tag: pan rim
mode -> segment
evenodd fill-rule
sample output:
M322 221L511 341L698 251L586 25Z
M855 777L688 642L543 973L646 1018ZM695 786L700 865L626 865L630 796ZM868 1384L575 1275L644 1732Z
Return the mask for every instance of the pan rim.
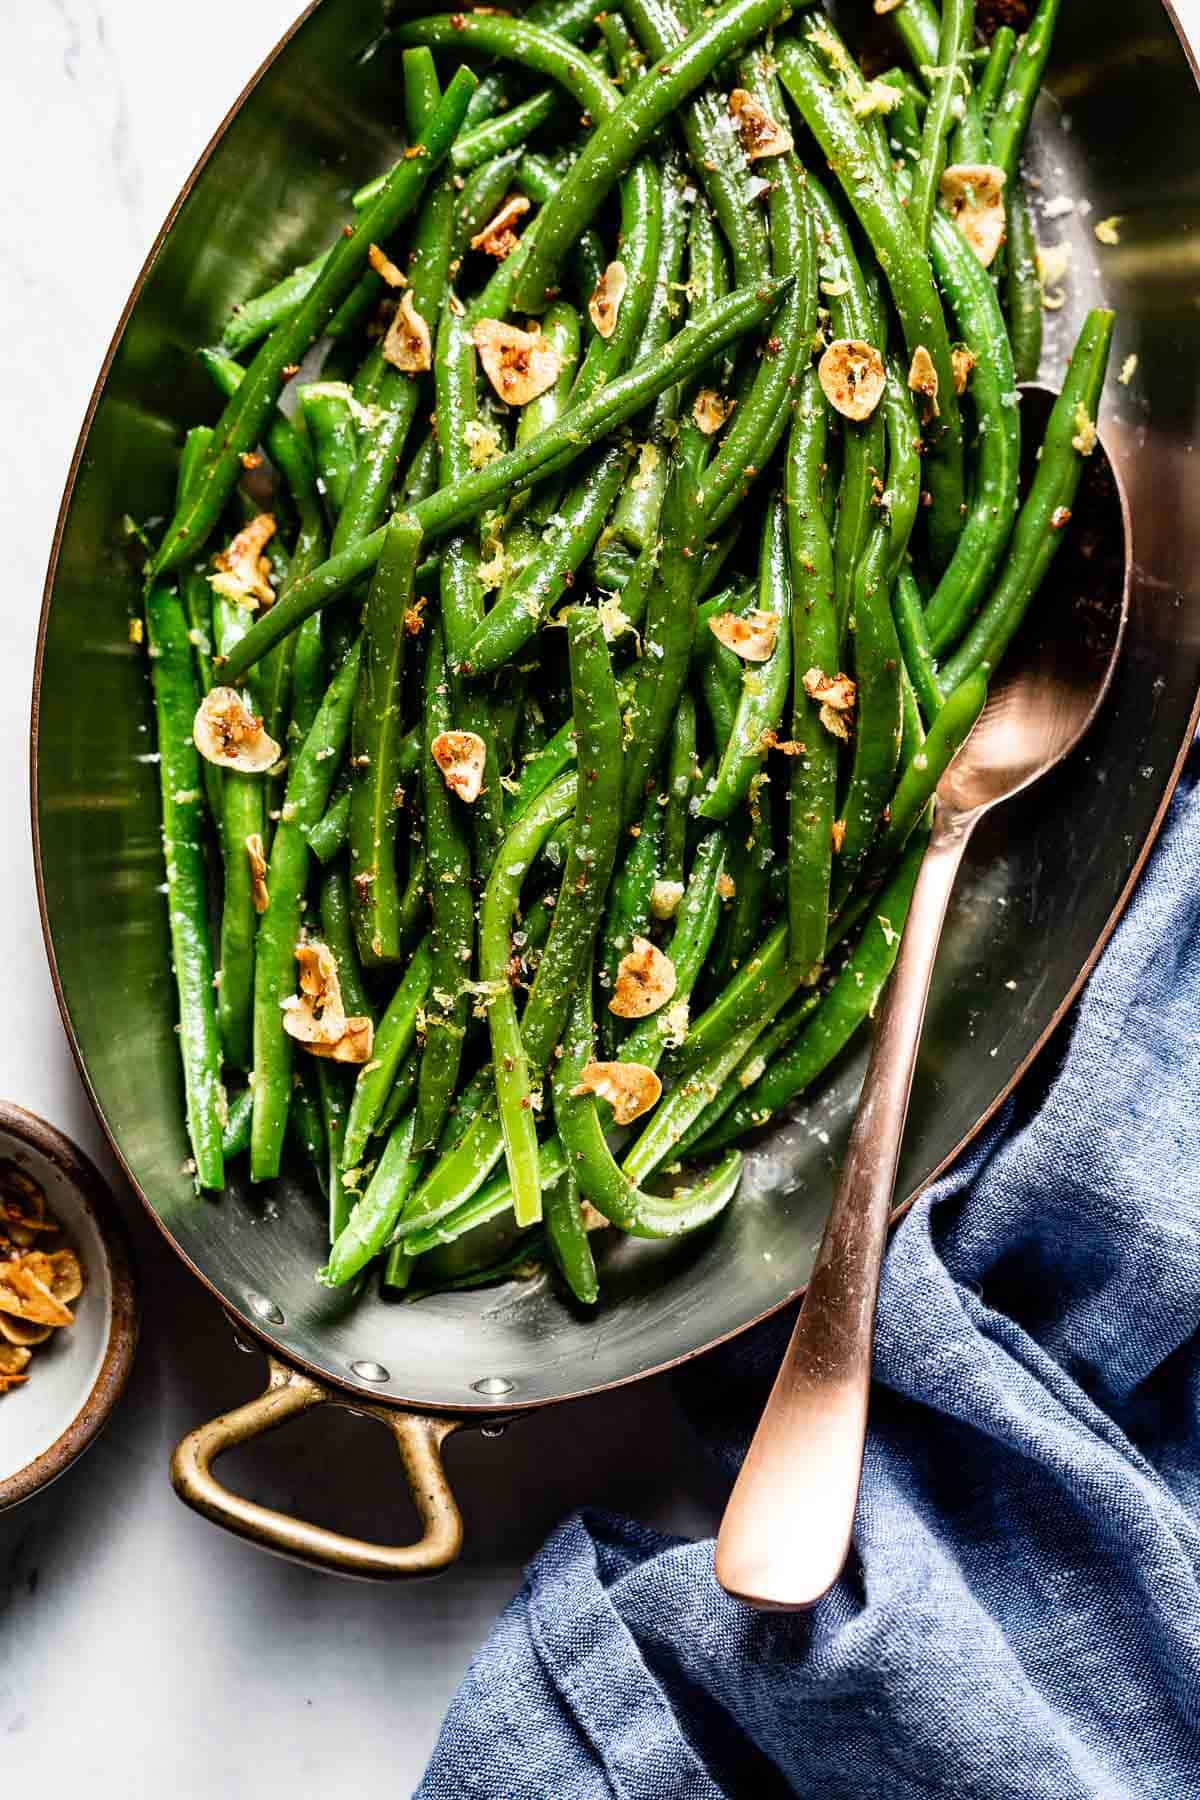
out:
M77 1039L60 976L46 895L39 821L38 770L42 684L48 624L66 524L92 426L125 332L151 273L185 203L250 96L323 2L310 0L234 99L194 164L154 240L121 313L92 390L70 462L54 530L38 621L30 715L30 802L34 869L39 917L54 994L75 1066L106 1142L144 1210L176 1256L211 1295L236 1328L264 1351L343 1394L380 1405L484 1423L604 1393L668 1372L735 1339L780 1312L804 1293L804 1283L788 1290L750 1318L696 1346L641 1369L552 1396L517 1400L437 1403L394 1396L334 1374L302 1356L224 1294L172 1234L142 1188L106 1119ZM1043 1052L1078 997L1124 913L1156 843L1200 722L1200 695L1198 691L1160 799L1127 878L1097 938L1046 1025L985 1110L918 1187L892 1210L888 1227L893 1227L979 1136ZM1174 0L1159 0L1197 87L1200 91L1200 62L1179 20Z

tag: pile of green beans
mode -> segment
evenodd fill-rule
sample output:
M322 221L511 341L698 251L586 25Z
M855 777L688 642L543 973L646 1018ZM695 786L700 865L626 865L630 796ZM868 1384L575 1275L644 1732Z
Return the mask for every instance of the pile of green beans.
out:
M377 1265L385 1294L412 1297L546 1267L581 1308L601 1295L594 1228L659 1239L704 1229L735 1199L746 1141L821 1078L871 1014L895 960L939 778L979 717L994 673L1064 537L1103 390L1113 316L1088 315L1024 495L1018 380L1037 374L1042 321L1021 147L1051 47L1058 0L1038 0L1027 35L978 43L971 0L909 0L887 14L903 66L870 84L829 20L804 1L728 0L702 11L692 0L538 0L521 19L492 9L395 21L408 146L381 175L364 168L345 227L326 252L244 299L201 362L224 409L182 445L176 509L148 562L145 619L159 742L168 897L186 1114L198 1189L218 1193L235 1158L263 1183L299 1158L326 1194L330 1248L320 1279L340 1287ZM983 163L1002 175L1009 240L989 272L942 196L948 166ZM279 748L273 767L226 767L192 721L231 687ZM848 344L877 372L871 400L857 412L826 372ZM248 576L232 542L249 525L266 551ZM315 964L335 968L339 993L309 988Z

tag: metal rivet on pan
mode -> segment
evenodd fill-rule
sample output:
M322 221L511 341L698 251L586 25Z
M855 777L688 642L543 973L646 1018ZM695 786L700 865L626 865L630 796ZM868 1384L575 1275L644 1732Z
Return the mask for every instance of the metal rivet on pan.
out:
M389 1370L377 1362L369 1360L353 1361L350 1365L350 1371L362 1380L379 1383L383 1383L390 1380Z
M502 1376L488 1376L471 1384L473 1390L485 1396L501 1396L512 1392L515 1385L512 1381Z
M282 1326L286 1323L284 1314L278 1305L265 1296L254 1292L248 1292L246 1298L250 1309L263 1321L275 1326Z
M481 1428L481 1436L491 1439L498 1438L505 1434L507 1427L506 1421L501 1423L485 1426Z

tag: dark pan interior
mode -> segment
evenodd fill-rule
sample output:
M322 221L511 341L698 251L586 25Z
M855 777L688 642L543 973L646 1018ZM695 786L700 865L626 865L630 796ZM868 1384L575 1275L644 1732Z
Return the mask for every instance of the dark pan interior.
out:
M633 1378L735 1332L782 1301L807 1279L864 1053L846 1058L795 1121L752 1157L743 1193L714 1232L674 1248L616 1244L603 1261L604 1302L593 1320L577 1318L548 1290L511 1287L402 1306L326 1294L312 1280L324 1250L321 1201L298 1184L199 1200L188 1177L165 915L150 702L143 655L127 641L139 594L119 520L166 511L182 429L216 411L191 349L216 337L230 305L317 251L341 218L350 190L389 161L400 107L395 55L375 44L382 11L363 0L324 0L259 80L199 174L129 314L82 446L47 598L35 709L35 810L49 942L67 1018L104 1124L135 1182L180 1250L226 1303L289 1356L347 1385L368 1387L355 1364L379 1365L371 1392L444 1408L523 1406ZM981 829L953 906L934 987L901 1171L900 1197L913 1194L993 1109L1074 992L1128 886L1157 820L1190 729L1200 670L1200 515L1192 463L1200 340L1195 298L1200 262L1200 119L1193 76L1168 14L1155 0L1067 5L1032 159L1045 199L1091 203L1040 227L1074 246L1067 307L1049 317L1045 378L1055 380L1083 307L1101 295L1120 311L1114 368L1136 353L1139 368L1129 388L1110 380L1105 430L1132 500L1135 570L1126 652L1104 714L1081 751L1051 780ZM1106 576L1075 559L1068 584L1098 602ZM1120 247L1101 249L1091 227L1106 214L1122 215Z

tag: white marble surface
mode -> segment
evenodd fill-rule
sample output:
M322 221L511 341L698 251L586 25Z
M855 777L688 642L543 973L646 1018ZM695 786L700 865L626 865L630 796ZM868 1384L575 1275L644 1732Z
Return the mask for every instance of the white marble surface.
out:
M122 1194L137 1242L147 1315L134 1381L104 1439L56 1488L0 1519L0 1786L33 1792L46 1766L105 1792L171 1793L185 1800L412 1792L465 1663L520 1580L522 1566L559 1518L579 1503L603 1504L695 1535L712 1529L719 1493L664 1384L529 1421L495 1441L472 1434L451 1448L450 1463L464 1490L469 1545L462 1565L439 1582L397 1592L318 1577L247 1549L184 1510L167 1485L168 1454L183 1430L256 1392L263 1367L235 1352L226 1323ZM0 1044L0 1093L50 1118L111 1168L65 1044L44 960L32 878L26 775L29 682L45 561L71 450L97 369L124 301L160 222L217 121L298 9L296 0L207 0L186 31L180 9L143 0L0 0L0 241L6 246L0 308L5 416L23 423L0 480L0 529L8 560L0 632L7 697L0 714L0 908L8 969L8 1027ZM352 1529L406 1531L397 1470L382 1434L348 1420L318 1459L339 1473L321 1498L324 1518ZM291 1495L315 1478L311 1425L245 1464L244 1482L267 1498Z
M286 1795L412 1792L460 1673L545 1532L573 1505L598 1502L693 1534L711 1529L721 1492L661 1383L526 1422L499 1440L463 1439L450 1457L466 1493L469 1549L461 1566L438 1583L399 1592L324 1580L249 1551L187 1513L169 1493L167 1454L183 1429L248 1395L261 1370L235 1353L225 1323L123 1196L139 1249L147 1318L133 1385L102 1443L52 1491L0 1520L0 1776L6 1789L38 1791L44 1769L109 1792L266 1800ZM295 0L206 0L197 14L147 0L0 0L0 240L7 251L0 291L6 450L0 497L6 576L0 635L7 699L0 716L0 908L6 956L7 1029L0 1044L0 1093L50 1117L104 1162L100 1139L66 1049L44 962L33 891L25 775L29 679L45 560L67 463L92 382L119 311L160 221L217 120L296 11ZM368 1428L346 1424L325 1464L339 1473L323 1498L331 1521L368 1529L385 1525L395 1471ZM266 1497L285 1496L313 1477L304 1426L258 1457L246 1475ZM1187 25L1200 26L1200 0L1179 0Z

